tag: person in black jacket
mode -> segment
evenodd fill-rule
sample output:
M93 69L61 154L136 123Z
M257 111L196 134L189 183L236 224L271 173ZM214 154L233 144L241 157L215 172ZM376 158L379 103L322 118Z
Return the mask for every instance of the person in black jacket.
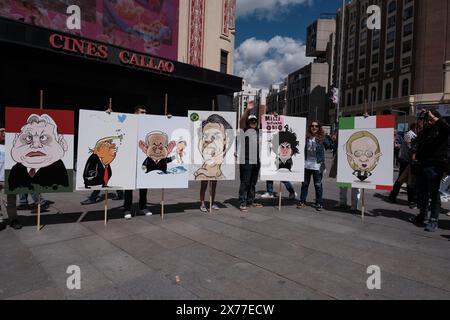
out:
M115 160L117 153L117 146L113 142L118 139L122 139L122 137L109 137L98 140L94 149L90 151L92 154L87 160L83 174L84 183L86 188L88 189L93 186L102 186L103 188L108 187L108 183L112 176L111 163Z
M68 145L63 135L58 134L57 126L53 119L47 115L39 115L33 114L28 118L27 122L22 128L20 133L16 134L11 151L12 158L16 163L11 169L8 179L8 189L13 192L19 188L25 188L31 191L35 191L37 187L51 188L55 190L61 187L69 187L69 181L68 174L62 159L68 150Z
M447 145L450 132L450 126L442 117L438 111L425 111L418 117L424 121L423 130L419 132L417 138L412 145L412 165L417 176L417 184L419 188L418 204L420 209L420 214L411 221L417 224L421 224L425 221L430 203L431 215L428 224L424 230L431 232L437 231L441 203L439 191L439 187L444 173L448 171Z

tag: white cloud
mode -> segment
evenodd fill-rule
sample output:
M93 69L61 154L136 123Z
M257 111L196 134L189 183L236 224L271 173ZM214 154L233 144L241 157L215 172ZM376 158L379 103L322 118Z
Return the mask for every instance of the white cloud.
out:
M238 18L251 15L256 15L260 19L266 19L271 20L275 18L279 14L288 10L290 6L297 5L306 4L311 5L314 0L237 0L237 14Z
M302 41L287 37L276 36L268 41L257 40L256 38L250 38L244 41L235 51L235 74L243 78L254 87L259 88L269 88L271 84L282 82L287 75L302 67L313 60L306 57L306 48Z

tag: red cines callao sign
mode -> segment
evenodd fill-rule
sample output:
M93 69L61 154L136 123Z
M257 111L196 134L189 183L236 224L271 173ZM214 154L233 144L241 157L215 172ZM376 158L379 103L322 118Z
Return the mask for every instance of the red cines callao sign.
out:
M103 60L108 60L109 56L109 51L108 46L87 40L79 39L58 34L52 34L49 39L50 45L55 49ZM154 57L139 54L126 50L121 50L119 54L119 59L120 63L129 66L142 69L147 69L167 73L173 73L175 70L175 66L173 62Z

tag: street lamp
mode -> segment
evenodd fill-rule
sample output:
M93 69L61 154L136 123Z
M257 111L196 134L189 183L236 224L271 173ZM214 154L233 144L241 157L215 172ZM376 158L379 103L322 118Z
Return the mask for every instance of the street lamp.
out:
M393 109L391 107L391 112L402 114L404 114L404 124L403 131L405 134L406 130L406 126L407 122L406 120L407 112L401 110Z

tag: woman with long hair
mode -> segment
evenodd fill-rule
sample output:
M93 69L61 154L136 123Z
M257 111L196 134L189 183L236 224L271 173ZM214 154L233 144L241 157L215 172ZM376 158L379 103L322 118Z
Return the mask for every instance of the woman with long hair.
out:
M301 209L305 207L311 178L313 177L316 196L316 200L315 203L317 211L323 211L323 196L322 177L325 166L325 150L324 145L325 135L322 126L319 121L312 121L307 130L305 149L305 175L303 184L302 184L300 201L296 208Z

